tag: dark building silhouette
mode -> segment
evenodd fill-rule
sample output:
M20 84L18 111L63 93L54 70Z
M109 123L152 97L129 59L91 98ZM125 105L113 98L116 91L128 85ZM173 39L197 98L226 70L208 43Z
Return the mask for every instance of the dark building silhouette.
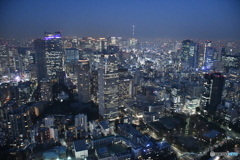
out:
M34 47L36 59L37 71L37 78L39 83L41 79L46 78L46 68L45 64L46 60L45 49L45 41L41 39L36 39L34 42Z
M218 105L221 103L221 99L224 85L225 79L225 77L220 73L214 73L212 74L207 74L206 73L205 78L208 79L211 87L210 88L210 101L209 105L207 109L210 114L214 114Z

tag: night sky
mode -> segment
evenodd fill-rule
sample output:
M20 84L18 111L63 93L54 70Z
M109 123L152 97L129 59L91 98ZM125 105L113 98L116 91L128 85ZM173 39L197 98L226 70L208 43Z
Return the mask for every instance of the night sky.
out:
M81 37L85 36L100 37L115 36L128 37L132 37L132 26L135 25L135 38L170 38L183 39L187 38L196 39L240 39L240 0L117 0L30 0L0 0L0 37L5 38L43 38L43 31L56 31L61 30L64 37L69 36L76 36Z

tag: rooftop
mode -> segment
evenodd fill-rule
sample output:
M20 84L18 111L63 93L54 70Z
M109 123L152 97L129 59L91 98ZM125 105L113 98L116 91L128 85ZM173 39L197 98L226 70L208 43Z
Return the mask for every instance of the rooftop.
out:
M214 138L221 132L219 132L215 130L211 130L210 132L202 134L205 136L209 138Z
M111 157L111 155L107 147L99 147L101 148L97 148L96 151L99 158L100 159L104 158Z
M74 143L74 148L76 151L76 152L80 151L87 150L86 141L84 140L80 140L72 142Z
M104 129L108 129L109 127L109 122L107 121L103 121L99 122L99 125Z
M114 144L110 146L109 145L109 149L111 153L121 153L126 152L126 147L125 147L121 144Z

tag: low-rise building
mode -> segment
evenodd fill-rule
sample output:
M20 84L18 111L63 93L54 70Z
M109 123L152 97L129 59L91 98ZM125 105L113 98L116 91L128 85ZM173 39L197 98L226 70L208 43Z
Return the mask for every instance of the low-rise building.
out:
M79 141L74 141L73 144L73 151L75 155L76 160L84 159L84 158L88 157L88 152L87 145L85 140L77 140Z

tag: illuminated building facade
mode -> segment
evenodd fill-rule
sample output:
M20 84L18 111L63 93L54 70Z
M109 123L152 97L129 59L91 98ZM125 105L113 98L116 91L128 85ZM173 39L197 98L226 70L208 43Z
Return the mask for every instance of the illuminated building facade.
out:
M211 69L213 65L214 57L215 48L213 47L206 47L205 57L204 55L205 59L204 60L204 66L208 68L206 69Z
M56 77L57 71L62 71L63 69L63 52L61 36L61 32L59 32L61 31L52 33L48 32L45 32L44 37L45 35L45 47L46 61L47 77L50 79L55 79Z
M121 100L132 98L133 81L133 77L129 75L128 74L128 69L122 68L123 69L119 69L119 99L123 99Z
M22 106L18 108L18 109L8 113L8 130L10 138L11 143L13 144L20 145L22 141L23 143L24 138L28 137L29 136L28 134L32 125L31 115L31 111L28 105L22 105Z
M80 53L78 49L74 48L67 48L69 49L65 49L65 63L77 62L79 59L79 57Z
M99 112L100 116L101 116L105 119L111 120L117 118L118 116L118 109L119 95L118 84L119 79L116 54L104 54L101 56L100 63L100 67L98 73L98 92Z
M41 94L41 100L44 101L51 101L52 99L52 89L51 84L49 79L42 79L40 82L40 86L41 86L40 90Z
M9 59L8 48L7 44L4 44L0 45L0 74L2 75L7 73L6 70L7 72L7 67L9 64Z
M89 61L87 60L79 60L78 63L78 100L84 103L88 103L90 100L90 68Z
M182 41L182 47L181 60L185 69L187 67L197 68L198 66L198 44L195 43L191 40L186 40Z

